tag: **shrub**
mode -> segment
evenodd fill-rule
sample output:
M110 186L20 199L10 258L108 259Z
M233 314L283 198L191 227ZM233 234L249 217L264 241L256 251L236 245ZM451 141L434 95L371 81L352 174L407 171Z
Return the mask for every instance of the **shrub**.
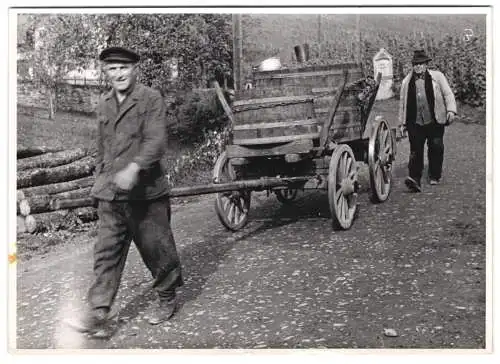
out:
M196 143L201 142L206 134L210 131L220 129L223 124L223 118L224 112L215 92L212 88L207 90L202 89L185 92L179 92L174 98L169 107L169 112L170 116L174 121L171 127L170 133L176 136L181 142Z

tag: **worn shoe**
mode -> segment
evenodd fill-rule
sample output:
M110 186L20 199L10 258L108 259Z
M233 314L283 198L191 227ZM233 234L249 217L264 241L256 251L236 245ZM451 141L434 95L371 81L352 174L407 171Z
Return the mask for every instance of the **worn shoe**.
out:
M413 192L421 192L420 182L419 184L417 181L410 177L407 177L405 180L405 184L410 191Z
M152 325L157 325L170 319L176 311L178 302L176 297L166 300L160 300L158 305L154 307L149 315L148 323Z
M429 182L430 185L438 185L440 182L440 180L438 179L430 179Z
M109 310L105 308L101 308L97 309L88 311L80 317L73 317L64 319L65 324L74 330L83 333L88 333L93 334L104 330L109 320Z

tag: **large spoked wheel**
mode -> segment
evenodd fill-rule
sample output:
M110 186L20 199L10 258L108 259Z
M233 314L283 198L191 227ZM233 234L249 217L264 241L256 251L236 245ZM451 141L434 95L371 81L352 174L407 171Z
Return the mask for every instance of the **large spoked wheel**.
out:
M230 191L230 192L216 193L215 206L216 212L219 219L225 228L232 231L236 231L244 227L248 221L248 215L250 207L251 193L246 191ZM237 180L237 174L235 168L229 162L226 152L223 152L218 158L214 168L213 175L214 183L223 183Z
M376 203L385 201L389 196L392 184L392 168L395 157L395 142L391 131L388 124L385 120L379 120L374 129L369 141L368 152L368 158L371 192L370 190L371 200Z
M346 230L351 227L356 213L357 205L357 193L358 189L356 161L353 153L351 149L348 145L339 145L334 151L330 163L328 181L328 195L333 227Z
M275 191L276 197L281 203L288 204L294 201L296 198L298 194L298 190L296 189L280 189Z

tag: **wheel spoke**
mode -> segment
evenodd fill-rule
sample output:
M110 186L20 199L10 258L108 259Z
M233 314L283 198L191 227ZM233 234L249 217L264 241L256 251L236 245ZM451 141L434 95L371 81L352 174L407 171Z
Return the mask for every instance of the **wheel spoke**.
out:
M378 160L375 166L374 173L373 179L374 177L374 188L378 191L376 192L380 192L380 179L381 181L380 172L381 168L380 163Z
M240 205L241 204L237 203L234 213L234 220L235 224L239 224L241 219L241 210Z
M352 165L353 167L353 159L351 158L349 158L347 167L346 174L350 176L349 170L350 172Z
M337 174L336 181L339 182L344 178L343 173L343 155L341 155L338 161L337 170Z
M351 157L346 154L346 157L344 169L344 175L346 178L349 174L350 163L352 163Z
M382 169L383 179L384 183L387 184L390 182L390 165L386 166Z
M377 177L377 173L380 168L380 160L377 159L375 162L373 170L374 175L374 179L378 178Z
M228 209L228 207L230 203L230 199L229 198L225 198L227 199L224 199L223 206L223 211L227 211Z
M380 132L380 134L382 138L380 144L380 146L384 146L386 144L388 133L388 131L384 126Z
M352 159L350 155L346 154L345 169L345 176L347 177L349 175L349 171L351 167L352 163Z
M235 205L232 203L231 203L228 213L227 217L229 222L231 223L233 222L234 212Z
M343 196L343 192L339 191L338 195L335 197L337 197L335 202L336 202L337 207L339 205L341 200Z
M343 208L343 202L344 200L343 195L342 197L339 201L338 208L338 215L339 219L341 219L342 220L344 215Z
M377 182L379 186L378 190L382 195L384 192L384 184L383 171L382 173L383 168L380 168L379 171L379 177Z
M343 218L347 223L348 219L349 212L348 208L347 199L345 198L342 199L343 210L344 216L343 214Z

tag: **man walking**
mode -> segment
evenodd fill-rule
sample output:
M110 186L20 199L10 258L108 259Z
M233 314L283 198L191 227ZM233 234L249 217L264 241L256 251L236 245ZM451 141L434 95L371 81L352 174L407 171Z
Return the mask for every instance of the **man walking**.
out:
M431 60L426 54L424 50L416 50L412 60L413 70L403 79L400 96L399 119L400 126L407 129L410 145L410 154L408 166L409 175L404 182L411 192L421 192L421 180L424 163L424 148L426 140L428 147L428 179L431 186L439 183L442 176L442 169L444 154L444 146L443 139L445 127L453 122L457 111L454 95L443 73L426 68Z
M106 77L113 89L101 98L97 109L98 121L98 150L96 160L96 179L90 195L98 201L99 229L98 238L94 250L94 281L88 293L88 309L83 317L67 323L80 332L95 333L103 328L110 317L110 311L117 293L132 239L154 280L153 286L159 297L159 303L149 314L149 324L158 324L169 319L177 307L176 288L183 284L180 262L170 225L170 206L167 181L160 165L160 160L166 149L165 107L160 93L137 82L139 55L130 50L118 47L112 47L104 50L99 56Z

